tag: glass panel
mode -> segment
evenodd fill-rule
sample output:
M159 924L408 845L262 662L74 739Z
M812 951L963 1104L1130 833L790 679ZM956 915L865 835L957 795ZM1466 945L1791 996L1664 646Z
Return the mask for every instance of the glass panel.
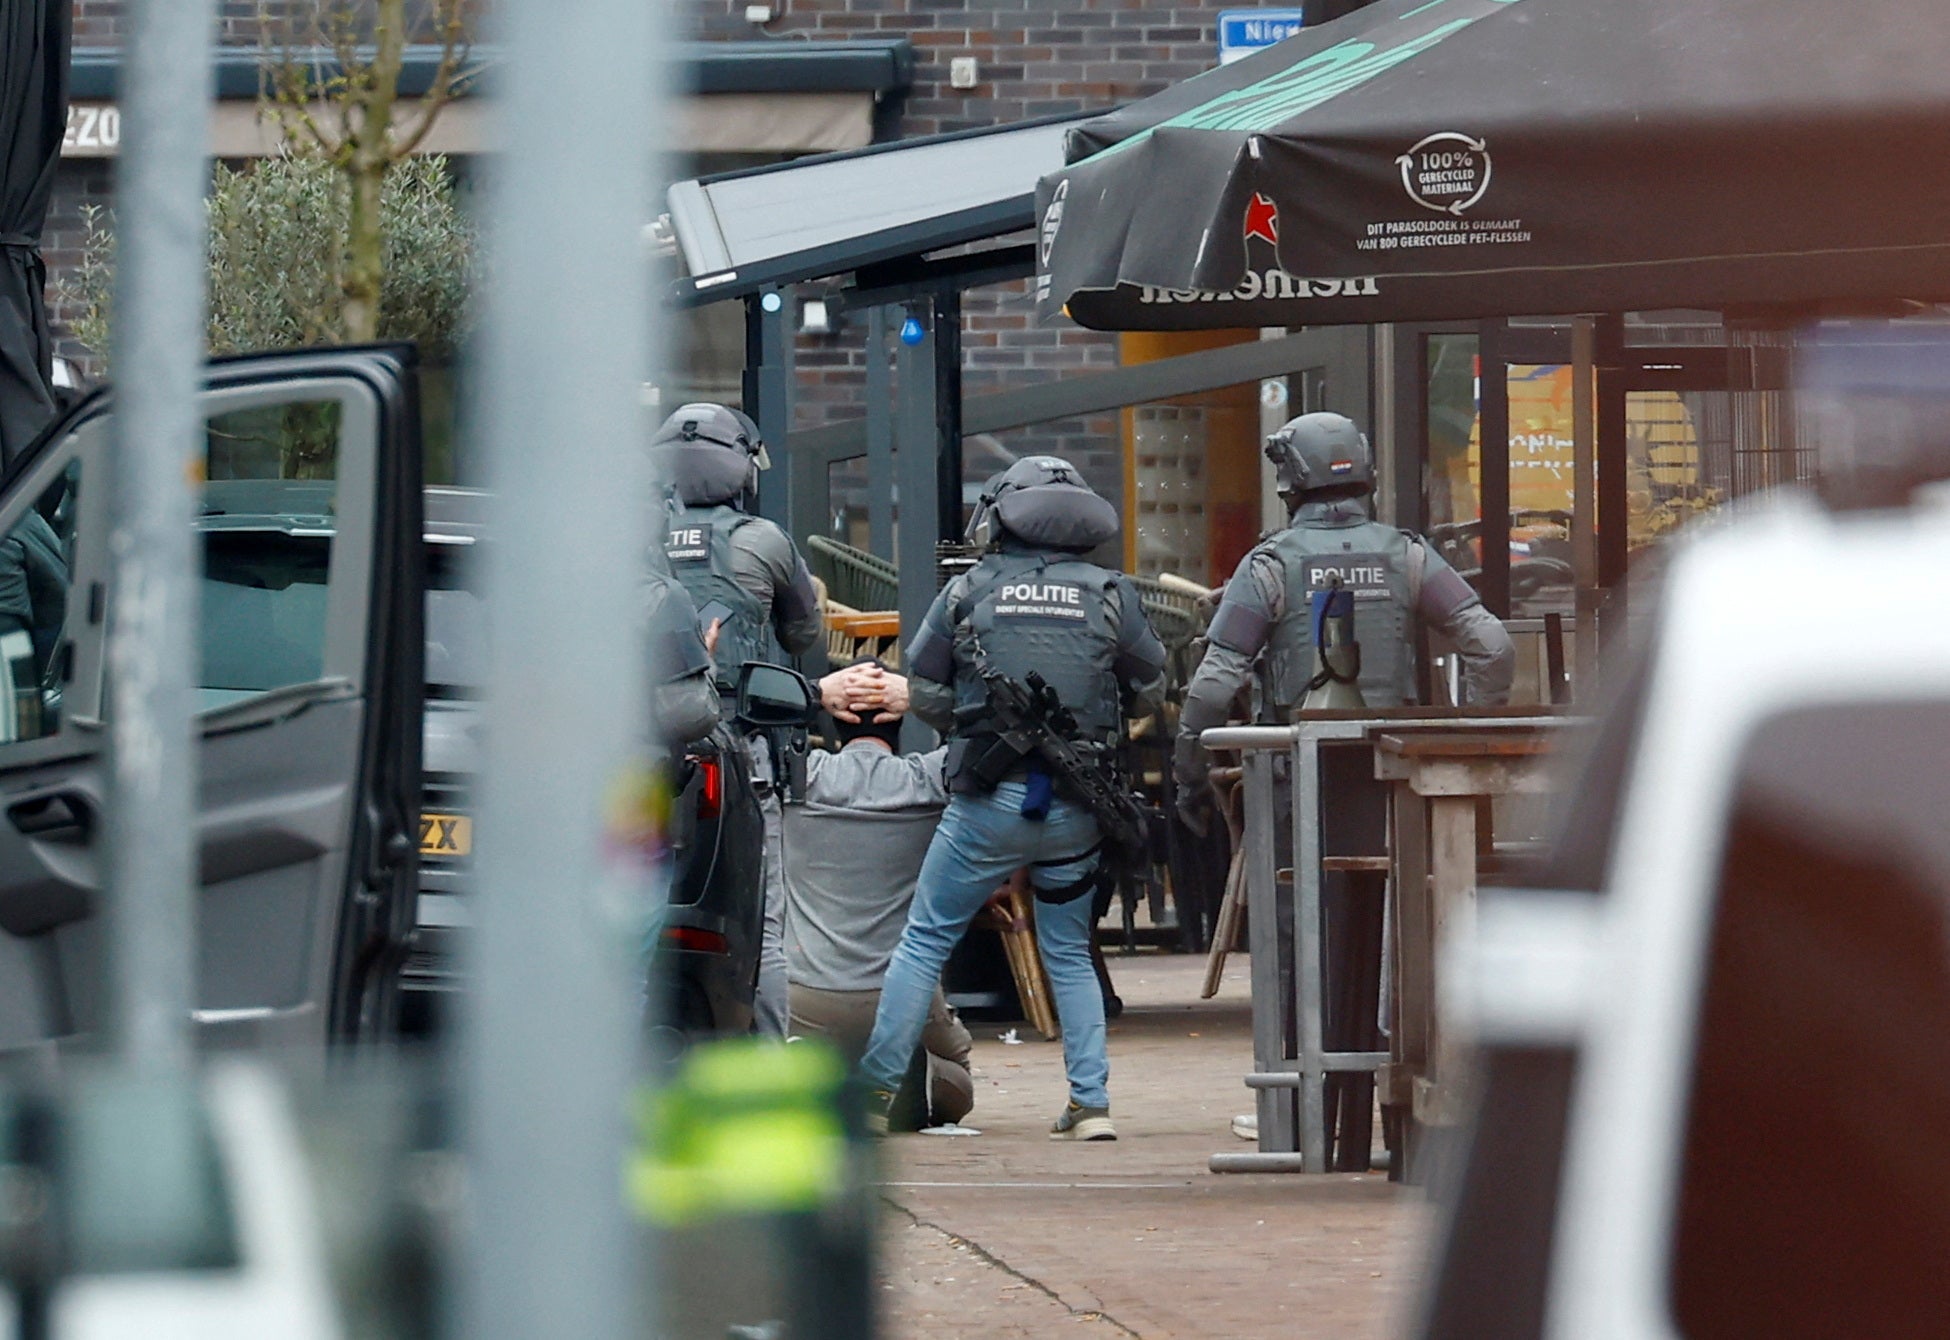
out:
M473 690L485 687L488 661L487 612L477 579L484 560L478 548L449 543L429 543L426 550L425 677L428 687L439 690Z
M1717 512L1733 499L1812 478L1816 461L1813 447L1780 392L1640 391L1627 396L1629 548L1635 554L1694 522Z
M1570 523L1574 498L1572 380L1568 364L1515 365L1508 367L1512 618L1569 612L1573 604ZM1450 335L1429 337L1428 417L1430 446L1428 473L1429 535L1452 566L1474 584L1481 569L1480 514L1481 459L1480 367L1474 335Z
M1158 404L1133 408L1133 431L1136 544L1136 574L1152 579L1167 571L1202 585L1212 585L1208 559L1207 493L1204 467L1208 456L1208 410L1205 406Z
M1444 528L1472 527L1480 520L1480 456L1475 450L1479 408L1478 340L1476 335L1431 335L1427 341L1427 416L1429 447L1426 477L1428 523L1431 535L1442 542ZM1471 556L1458 567L1477 568L1472 532L1467 548Z
M829 534L833 539L857 549L870 550L870 505L871 485L866 456L837 460L828 466L829 509Z
M67 617L82 462L74 458L0 543L0 704L0 742L31 740L54 734L61 724L61 648Z
M1709 947L1681 1160L1671 1253L1671 1308L1680 1333L1692 1339L1941 1335L1950 1305L1950 1165L1940 1133L1950 1126L1950 825L1950 788L1942 763L1950 754L1950 701L1823 708L1779 717L1758 730L1740 768Z
M199 525L204 537L201 698L206 708L284 686L315 681L322 675L332 541L336 528L335 495L342 408L337 400L310 400L238 410L214 416L208 422L208 475Z
M1573 368L1568 364L1514 365L1508 369L1510 501L1510 589L1512 618L1538 618L1548 613L1571 614L1575 603L1570 528L1575 499L1574 392Z

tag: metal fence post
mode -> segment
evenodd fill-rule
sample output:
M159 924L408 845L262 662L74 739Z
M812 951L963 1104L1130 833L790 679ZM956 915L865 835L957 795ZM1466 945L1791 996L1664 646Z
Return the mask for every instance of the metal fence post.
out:
M194 1004L197 761L191 738L199 608L191 471L202 453L198 397L205 336L205 162L214 0L131 0L121 99L128 132L117 167L118 245L113 360L117 382L110 492L111 601L107 648L110 672L107 820L109 911L107 926L111 1037L122 1060L157 1073L188 1070L192 1054L190 1012Z
M1248 928L1252 998L1256 1001L1279 1001L1282 996L1280 962L1282 954L1277 913L1277 850L1273 755L1270 750L1247 750L1242 753L1242 783L1245 788L1243 839L1245 850L1243 871L1248 897ZM1294 1092L1270 1087L1255 1091L1261 1151L1288 1151L1296 1148ZM1261 1008L1253 1010L1255 1072L1272 1074L1282 1068L1285 1054L1284 1010Z
M631 0L511 0L501 14L509 60L495 90L502 157L495 163L489 235L494 246L478 414L495 501L486 581L493 641L478 863L479 927L466 968L470 993L462 1028L463 1139L469 1161L471 1230L450 1334L470 1339L564 1335L600 1340L646 1333L636 1316L647 1263L622 1199L630 1088L637 1071L641 952L652 893L650 798L640 776L649 681L638 596L651 528L646 394L660 309L651 298L644 236L661 115L659 49L665 7ZM602 128L628 127L621 141Z

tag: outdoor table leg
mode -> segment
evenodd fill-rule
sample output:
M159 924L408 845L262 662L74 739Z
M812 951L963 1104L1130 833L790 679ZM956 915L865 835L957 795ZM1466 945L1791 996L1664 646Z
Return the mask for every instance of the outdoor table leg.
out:
M1477 798L1468 794L1429 797L1433 881L1431 949L1439 956L1440 947L1473 931L1477 876ZM1415 1105L1417 1120L1432 1124L1453 1124L1460 1114L1454 1109L1458 1099L1456 1049L1439 1024L1431 1029L1433 1078L1418 1082ZM1438 982L1435 999L1441 994Z
M1390 896L1392 900L1393 1006L1390 1036L1391 1059L1381 1097L1383 1105L1396 1109L1394 1118L1402 1127L1398 1141L1405 1161L1409 1144L1415 1080L1427 1073L1431 1024L1434 1012L1432 919L1428 870L1428 815L1425 801L1403 781L1391 787L1391 853ZM1395 1173L1399 1179L1408 1176L1406 1167Z
M1254 1069L1262 1075L1288 1070L1281 996L1280 954L1277 909L1277 864L1272 753L1263 751L1244 754L1244 866L1249 924L1248 930L1253 1011ZM1291 1153L1297 1150L1293 1094L1289 1089L1255 1089L1260 1152Z

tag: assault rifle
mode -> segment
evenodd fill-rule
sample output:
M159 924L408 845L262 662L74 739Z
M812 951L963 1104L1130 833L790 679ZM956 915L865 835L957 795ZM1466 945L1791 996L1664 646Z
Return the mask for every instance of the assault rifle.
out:
M1021 683L1001 672L983 656L974 665L985 686L987 703L978 715L996 743L974 763L976 774L986 786L1001 780L1018 762L1033 755L1042 761L1056 785L1090 810L1097 821L1110 861L1121 866L1135 866L1149 859L1149 814L1137 798L1118 784L1112 761L1102 749L1078 743L1076 718L1039 673L1031 671Z

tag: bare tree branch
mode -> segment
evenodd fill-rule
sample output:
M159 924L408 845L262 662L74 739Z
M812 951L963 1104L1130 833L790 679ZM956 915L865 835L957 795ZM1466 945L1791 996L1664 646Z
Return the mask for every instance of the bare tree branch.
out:
M303 49L288 9L274 22L265 0L259 0L258 10L262 56L260 64L260 110L273 116L283 139L336 161L343 149L343 138L330 135L312 113L312 103L320 96L319 81L300 56ZM310 20L308 37L318 36L316 15Z
M464 68L471 52L467 23L469 0L434 0L431 12L436 34L441 44L441 58L427 90L421 99L417 115L407 133L395 142L394 152L397 157L409 156L418 150L445 106L456 97L462 81Z

